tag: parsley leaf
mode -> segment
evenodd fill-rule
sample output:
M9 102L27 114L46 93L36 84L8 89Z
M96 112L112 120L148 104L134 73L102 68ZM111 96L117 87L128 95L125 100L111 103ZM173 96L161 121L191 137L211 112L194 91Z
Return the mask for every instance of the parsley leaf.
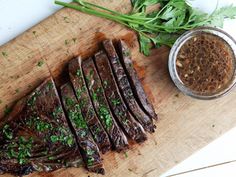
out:
M162 43L163 44L166 45L170 47L172 46L172 45L177 39L180 35L181 34L171 33L159 33L157 36L152 38L152 41L156 47L160 47Z
M139 12L137 11L141 12L139 11L145 11L146 7L149 6L159 3L163 4L161 3L168 1L166 0L131 0L131 1L133 8L133 12Z
M45 61L41 60L39 62L38 60L37 66L39 67L43 66L44 62Z
M236 13L236 7L232 6L234 5L228 5L230 6L226 6L219 9L216 9L210 16L210 25L221 27L223 27L223 23L225 18L234 19L235 19Z
M150 50L151 46L150 44L151 40L145 36L140 33L139 36L140 49L140 53L141 51L144 55L148 56L150 54Z

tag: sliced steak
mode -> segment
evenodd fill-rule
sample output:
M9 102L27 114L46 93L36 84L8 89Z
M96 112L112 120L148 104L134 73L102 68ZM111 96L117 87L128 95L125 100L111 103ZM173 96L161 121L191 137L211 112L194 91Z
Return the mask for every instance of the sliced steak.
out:
M85 82L83 78L82 71L80 64L80 58L75 58L69 62L69 71L70 79L74 88L81 110L83 116L86 121L89 128L92 134L94 139L102 153L104 153L110 150L111 146L108 135L104 129L97 116L94 110Z
M20 176L25 175L33 171L50 171L64 167L79 167L83 162L79 150L74 137L69 127L61 105L55 85L51 77L44 82L33 92L28 96L20 100L14 107L12 112L0 122L0 173L9 173Z
M101 51L96 54L95 55L95 61L98 72L100 76L105 93L107 99L111 109L113 111L114 115L125 131L126 133L129 137L137 142L141 142L146 141L147 137L142 126L134 118L129 112L120 94L111 69L109 63L109 61L105 52Z
M120 60L126 72L135 95L140 105L149 116L156 120L158 119L157 114L156 114L153 106L149 100L144 90L140 80L139 79L135 69L133 66L133 63L131 58L131 54L130 50L125 42L121 40L119 40L118 43L118 53L120 56Z
M114 47L111 40L104 40L103 43L104 48L108 56L111 66L117 82L120 90L125 101L134 117L139 121L146 131L150 132L151 133L155 131L155 126L153 123L152 118L147 115L140 107L135 98L130 84L127 76L121 63Z
M109 106L106 99L99 76L96 70L95 65L92 59L93 58L90 58L86 60L83 60L81 64L85 80L86 80L87 87L89 90L90 96L92 99L93 104L96 112L100 120L108 134L115 148L118 152L128 148L128 142L126 137L120 128L117 124L109 108Z
M90 133L89 129L83 116L81 112L80 106L77 100L72 87L70 83L67 83L60 87L62 101L65 111L70 122L75 132L77 139L78 144L79 146L86 165L88 170L94 172L104 174L104 170L103 166L99 152L99 150Z

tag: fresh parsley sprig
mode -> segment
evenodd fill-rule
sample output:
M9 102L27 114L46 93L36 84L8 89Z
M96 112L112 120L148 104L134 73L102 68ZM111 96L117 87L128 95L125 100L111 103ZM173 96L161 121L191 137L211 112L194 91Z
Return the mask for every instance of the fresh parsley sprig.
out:
M222 27L224 19L227 18L234 19L236 15L236 8L232 5L226 6L215 10L212 14L208 14L201 11L190 6L187 0L131 0L132 6L133 7L130 13L124 14L106 8L101 6L80 0L74 0L75 4L67 3L59 1L55 1L56 4L71 8L89 14L108 19L122 24L129 28L133 29L137 32L139 36L140 50L144 55L150 55L150 50L153 46L158 47L162 45L166 45L171 47L177 38L184 32L191 29L202 26L213 26ZM149 6L158 5L156 4L160 4L160 8L156 10L151 11L147 10Z

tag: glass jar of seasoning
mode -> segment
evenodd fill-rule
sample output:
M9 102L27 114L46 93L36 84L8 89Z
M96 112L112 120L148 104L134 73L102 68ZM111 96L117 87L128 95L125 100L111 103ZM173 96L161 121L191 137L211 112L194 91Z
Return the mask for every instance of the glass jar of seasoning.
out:
M209 27L203 27L188 31L178 38L171 50L169 56L169 62L168 64L170 75L174 83L178 88L181 91L185 94L191 96L195 98L208 100L220 97L228 93L234 86L236 82L236 41L228 34L222 30L217 28Z

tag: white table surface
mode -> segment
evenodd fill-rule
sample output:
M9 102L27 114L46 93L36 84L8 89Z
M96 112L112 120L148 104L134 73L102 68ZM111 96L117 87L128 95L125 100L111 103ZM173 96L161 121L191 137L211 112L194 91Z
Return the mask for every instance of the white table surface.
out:
M187 173L180 174L176 176L181 177L236 177L236 128L234 128L210 144L194 154L184 161L161 176L163 177L184 172ZM39 22L59 9L60 7L54 5L54 0L0 0L0 45L2 45L15 37ZM215 8L218 0L195 0L190 2L195 6L207 12L212 12ZM224 29L236 39L236 20L231 20L225 22ZM232 4L236 5L236 0L219 0L219 6ZM185 172L190 170L195 170L191 172Z

